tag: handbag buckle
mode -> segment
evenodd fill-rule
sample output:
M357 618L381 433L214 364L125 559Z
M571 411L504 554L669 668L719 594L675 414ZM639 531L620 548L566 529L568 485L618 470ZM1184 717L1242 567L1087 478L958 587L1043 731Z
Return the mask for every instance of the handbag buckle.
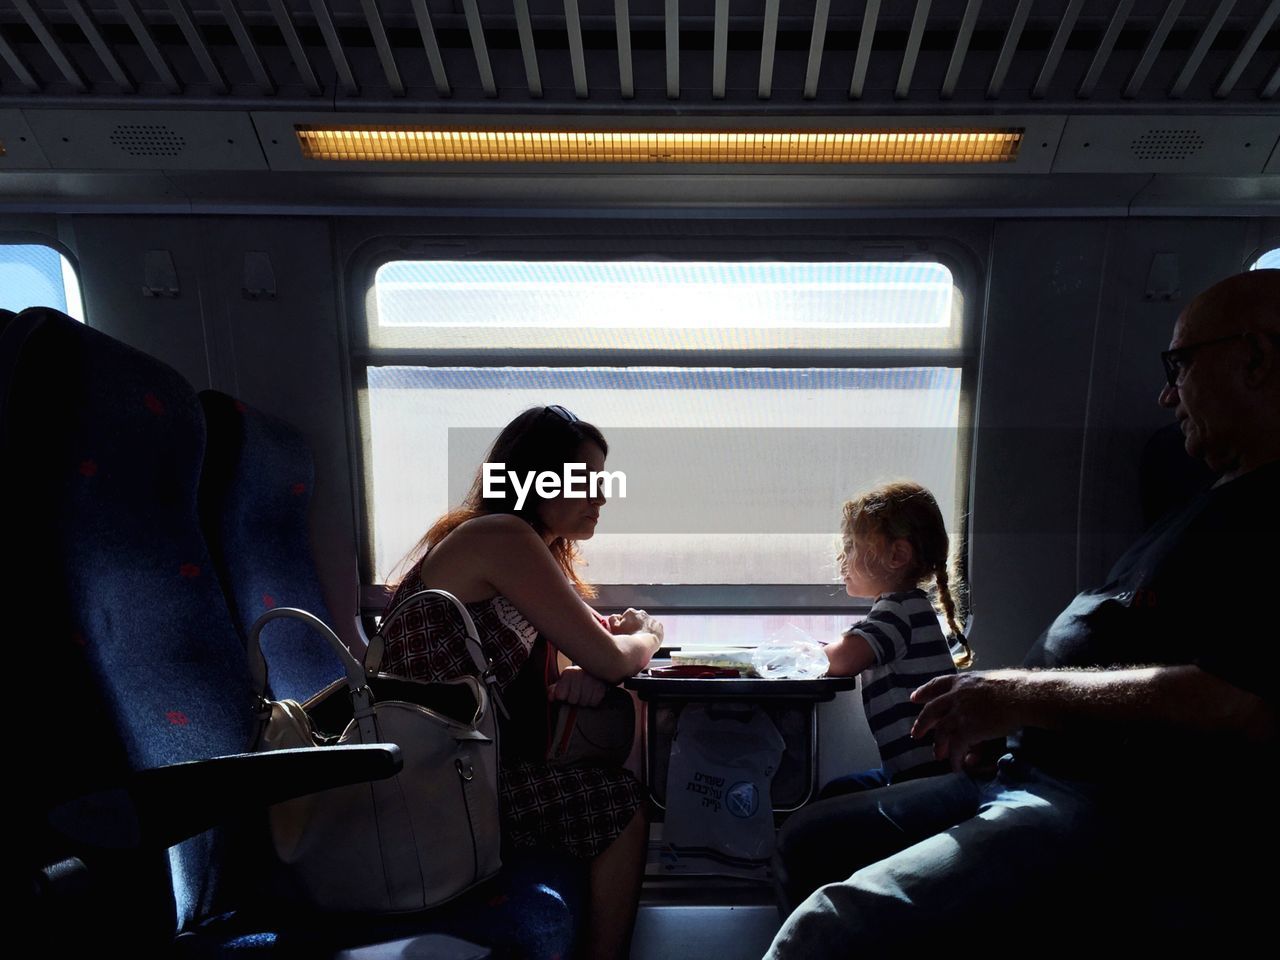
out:
M459 758L455 760L455 767L459 775L464 781L469 782L474 778L474 769L469 758Z
M352 691L351 696L357 716L367 715L372 713L374 702L373 693L370 687L365 684L360 687Z

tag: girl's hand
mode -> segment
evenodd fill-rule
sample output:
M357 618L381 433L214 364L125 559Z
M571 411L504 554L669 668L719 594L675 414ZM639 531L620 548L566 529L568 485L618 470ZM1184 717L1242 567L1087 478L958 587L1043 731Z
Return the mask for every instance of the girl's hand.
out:
M592 707L599 705L610 685L592 676L580 667L570 665L562 671L556 683L549 688L548 693L549 700L562 701L572 705Z

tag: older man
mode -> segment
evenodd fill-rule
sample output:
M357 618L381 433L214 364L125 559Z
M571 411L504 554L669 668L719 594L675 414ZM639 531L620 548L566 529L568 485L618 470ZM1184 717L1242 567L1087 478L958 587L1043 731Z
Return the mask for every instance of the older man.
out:
M901 950L1018 928L1058 940L1101 923L1148 922L1164 903L1161 927L1209 932L1224 913L1248 914L1258 887L1240 869L1246 853L1273 857L1277 820L1261 788L1276 756L1279 629L1271 596L1280 585L1280 270L1232 276L1198 296L1179 317L1163 360L1167 381L1158 401L1175 412L1189 452L1221 475L1213 489L1151 529L1116 563L1105 586L1079 594L1036 643L1022 668L938 678L912 694L923 706L912 735L933 738L937 757L949 760L957 773L812 805L785 826L779 839L778 878L787 908L808 895L782 927L769 953L774 958L866 955L866 950ZM1013 734L1011 750L992 777L971 776L983 744ZM1199 924L1183 911L1205 912L1216 919Z

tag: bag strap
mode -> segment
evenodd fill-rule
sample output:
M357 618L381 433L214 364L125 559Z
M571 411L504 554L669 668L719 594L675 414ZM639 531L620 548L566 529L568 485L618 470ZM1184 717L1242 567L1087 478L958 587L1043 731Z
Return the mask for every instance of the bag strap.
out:
M375 635L371 638L366 651L364 669L366 675L375 675L379 670L385 651L385 635L389 627L402 613L413 600L429 595L439 596L451 603L460 616L466 633L465 646L476 670L476 674L487 686L490 696L503 716L509 720L509 715L503 703L495 674L494 664L486 657L473 619L465 605L452 594L440 589L423 589L409 595L395 605L383 618Z
M367 683L366 670L331 628L313 614L297 608L279 607L268 611L258 618L250 628L247 644L247 652L251 679L261 707L265 707L268 678L268 667L261 649L260 632L272 620L285 617L300 620L324 636L344 666L349 690L353 701L354 715L360 729L362 742L368 744L380 742L374 719L372 692Z

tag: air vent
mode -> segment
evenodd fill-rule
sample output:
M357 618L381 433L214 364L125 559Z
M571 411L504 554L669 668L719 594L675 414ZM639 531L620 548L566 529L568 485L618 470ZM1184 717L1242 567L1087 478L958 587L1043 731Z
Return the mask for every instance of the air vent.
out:
M1184 129L1152 129L1131 141L1130 146L1132 152L1138 159L1172 161L1186 160L1201 150L1205 145L1205 140L1196 130Z
M112 131L109 137L111 143L131 157L146 158L177 157L184 151L186 144L184 137L163 124L119 124Z

